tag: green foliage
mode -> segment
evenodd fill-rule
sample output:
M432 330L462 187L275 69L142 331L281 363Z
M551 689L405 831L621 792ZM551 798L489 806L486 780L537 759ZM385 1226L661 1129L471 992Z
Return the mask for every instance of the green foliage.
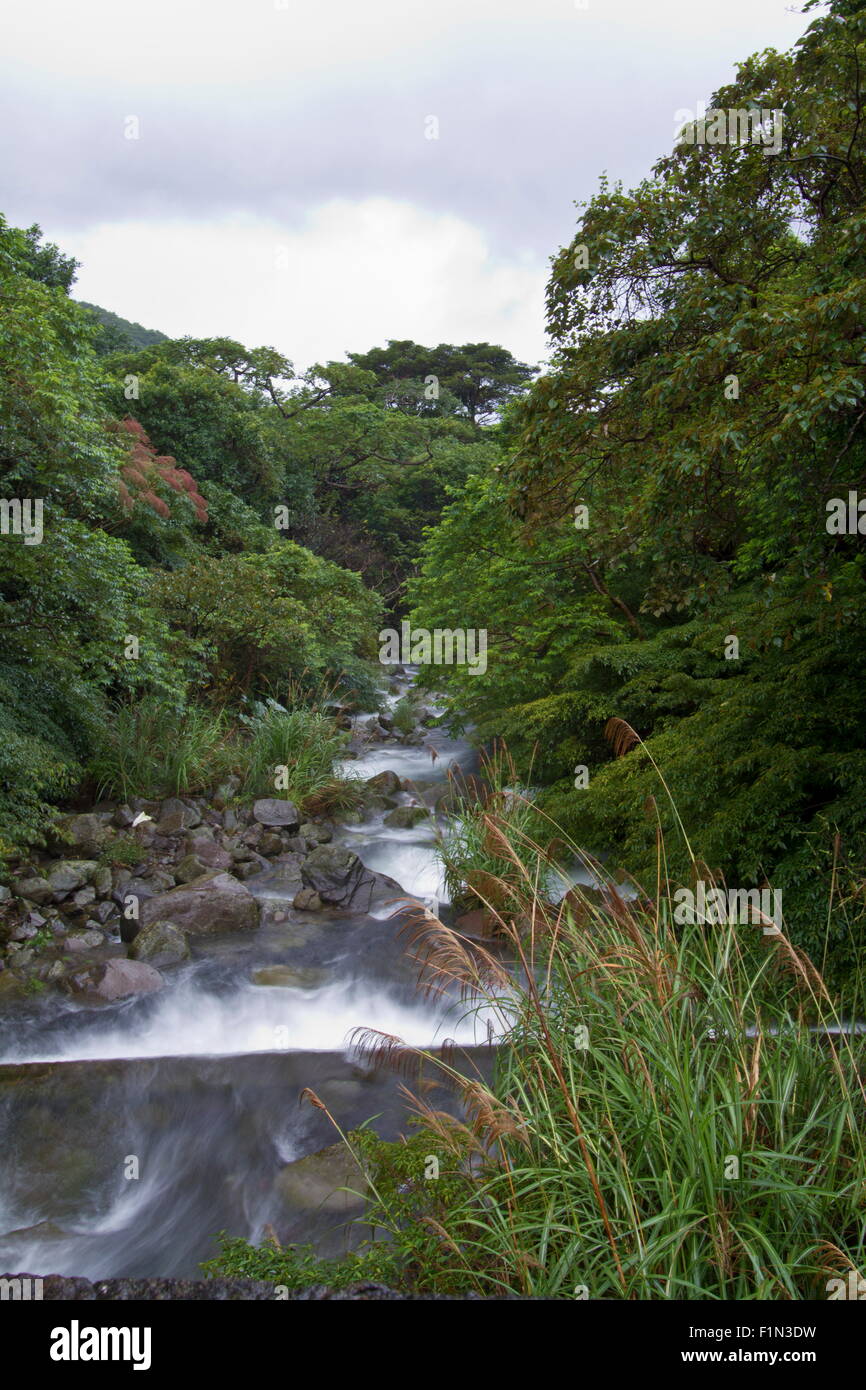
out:
M97 784L100 795L113 795L125 801L132 797L159 798L187 793L199 793L215 786L230 764L231 756L228 750L229 723L223 711L213 712L202 706L178 707L157 696L149 696L134 705L122 706L114 710L90 759L89 770Z
M487 343L459 345L440 344L435 348L427 348L408 340L389 340L386 348L375 348L365 353L350 353L349 358L353 365L372 374L379 386L378 396L389 406L411 414L463 414L474 424L479 424L525 390L536 369L517 361L507 349Z
M197 684L213 691L221 703L266 693L277 699L299 683L313 690L328 672L345 689L364 672L364 662L374 657L381 603L356 576L286 540L268 553L201 557L181 571L155 577L151 594L152 602L166 615L174 631L175 652Z
M452 1273L449 1252L436 1229L454 1205L465 1199L472 1186L458 1159L453 1167L444 1165L435 1179L425 1176L433 1140L423 1130L394 1143L380 1140L370 1129L360 1129L343 1136L359 1163L359 1175L368 1174L374 1192L359 1226L373 1234L342 1259L318 1259L312 1246L280 1246L272 1236L257 1248L242 1239L219 1234L220 1256L201 1264L208 1277L241 1277L262 1279L294 1290L316 1284L339 1290L361 1280L373 1280L393 1287L458 1293L470 1286L462 1271Z
M606 182L582 210L574 240L555 257L548 292L548 326L555 345L552 367L507 414L505 464L484 478L471 477L427 540L420 579L410 586L415 625L488 627L488 672L445 667L430 673L485 736L506 736L524 774L535 747L535 775L550 787L541 800L588 848L641 875L654 855L655 817L642 808L658 784L642 749L614 761L603 731L613 715L629 720L668 779L697 854L744 888L770 877L783 889L794 938L811 949L823 948L823 912L838 871L846 880L851 919L832 944L827 968L837 984L850 974L866 911L866 828L858 789L866 757L859 712L866 673L866 576L861 535L828 532L828 502L866 493L862 402L866 396L866 347L859 327L866 281L866 224L861 207L866 154L855 54L866 45L866 9L839 6L813 22L791 54L758 54L708 104L711 108L783 110L781 150L681 142L632 193ZM685 847L671 839L672 872L683 870ZM574 787L575 768L589 769L588 788Z
M98 355L104 356L115 352L150 346L166 339L166 335L156 330L147 329L138 323L127 320L110 311L84 301L78 301L81 306L90 312L100 325L94 340L94 349Z
M248 797L275 795L275 770L286 768L285 784L278 792L301 805L326 793L333 801L338 799L339 785L334 768L345 747L347 738L331 718L316 710L301 706L290 710L272 700L255 703L252 715L239 716L249 735L242 751L243 794ZM351 802L350 784L347 783L346 795Z

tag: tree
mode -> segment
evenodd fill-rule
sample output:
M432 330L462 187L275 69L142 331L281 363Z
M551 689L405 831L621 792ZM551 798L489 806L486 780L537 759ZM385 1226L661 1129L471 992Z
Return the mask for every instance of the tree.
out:
M474 424L479 424L499 412L507 402L524 391L536 369L519 362L504 348L485 343L467 344L461 347L443 344L431 349L407 340L389 340L386 348L375 348L366 353L348 353L350 363L373 374L385 402L409 413L420 414L463 414Z
M455 669L436 673L486 725L514 732L526 766L532 741L541 743L539 766L551 784L542 800L588 849L609 853L638 877L654 874L658 823L668 832L668 869L682 878L691 872L689 854L648 755L661 767L698 857L744 888L771 878L785 894L786 918L795 938L822 957L827 943L837 980L852 962L863 920L862 885L866 864L866 812L857 788L866 770L860 696L866 676L864 552L858 526L835 535L827 523L833 500L866 495L866 346L862 307L866 299L866 135L860 77L866 52L866 8L845 4L813 22L791 54L764 53L741 65L735 82L714 94L709 109L783 111L780 151L768 155L760 143L713 145L681 142L632 193L602 181L599 193L583 207L574 240L555 257L548 290L548 327L556 348L552 366L508 416L511 452L496 485L504 520L493 548L508 560L516 548L540 587L537 616L526 603L526 578L501 583L489 624L523 629L527 651L556 652L555 690L541 692L533 663L516 692L507 688L505 661L490 656L487 674L467 680ZM415 609L430 623L454 585L441 560L450 553L473 616L489 580L457 557L460 520L453 512L429 543ZM602 752L604 727L613 715L630 722L646 744L618 758ZM849 901L856 930L838 913L824 942L830 884ZM585 620L594 614L615 626L615 638L591 636ZM590 764L589 786L575 791L574 762Z

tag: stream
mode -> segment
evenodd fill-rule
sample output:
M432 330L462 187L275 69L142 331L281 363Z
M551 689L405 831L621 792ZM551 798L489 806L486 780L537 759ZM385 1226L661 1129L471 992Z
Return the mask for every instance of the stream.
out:
M454 1037L485 1073L493 1065L486 1017L461 1005L429 1001L416 991L417 965L408 958L395 902L366 915L340 918L295 912L277 871L266 871L246 883L263 907L259 930L195 942L192 961L170 968L160 992L93 1009L52 992L29 999L0 1017L0 1270L104 1278L116 1276L197 1276L199 1262L216 1254L214 1235L220 1230L258 1242L271 1228L282 1242L313 1242L321 1255L337 1254L360 1237L339 1202L322 1205L321 1189L286 1180L287 1166L339 1140L327 1116L298 1098L306 1086L323 1099L344 1131L370 1120L386 1140L406 1131L407 1111L399 1076L373 1066L349 1046L352 1029L371 1026L430 1049ZM447 914L447 894L435 855L433 818L410 830L388 829L381 813L335 832L368 866L394 878L406 893ZM419 799L442 787L452 767L473 771L477 756L468 742L430 727L421 746L369 745L343 766L365 779L387 768L416 783ZM289 986L253 983L253 972L273 965L295 973ZM453 1110L455 1100L440 1090L435 1104ZM411 674L386 699L393 705L411 680Z

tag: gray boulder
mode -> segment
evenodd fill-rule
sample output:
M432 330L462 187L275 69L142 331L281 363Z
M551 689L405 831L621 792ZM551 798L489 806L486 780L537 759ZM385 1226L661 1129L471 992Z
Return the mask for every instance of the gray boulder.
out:
M383 823L390 828L405 829L411 829L421 821L429 818L429 809L421 806L399 806L385 815Z
M154 965L163 965L177 962L190 958L190 949L186 934L172 922L158 921L143 927L129 947L128 955L131 959L147 961Z
M277 798L264 798L256 801L253 806L253 817L261 826L276 827L294 833L299 829L301 817L295 805L289 800Z
M311 1211L330 1211L348 1214L359 1212L364 1208L368 1183L357 1162L343 1143L336 1143L320 1151L286 1165L277 1176L275 1184L277 1193L291 1209Z
M345 847L336 845L321 845L313 850L301 866L301 875L304 885L316 892L324 903L354 911L367 911L377 877L367 869L357 855Z
M91 881L98 867L97 862L90 860L58 860L49 866L47 877L56 898L75 891Z
M140 905L139 930L157 921L169 922L191 935L210 935L256 928L259 924L259 906L244 884L225 871L204 875L168 892L146 900Z
M401 781L396 771L386 770L368 779L365 784L372 792L384 795L390 795L401 790Z
M91 859L96 858L114 836L110 824L113 816L110 812L108 815L90 813L65 816L59 819L52 840L56 847L65 851L71 851L82 858Z
M46 878L38 876L18 880L15 884L15 891L17 895L39 905L49 902L54 897L54 890L51 884Z
M168 798L161 805L160 816L156 826L156 833L162 836L170 836L201 825L201 816L196 809L177 798Z
M112 1001L134 995L151 993L161 988L165 982L160 972L144 962L119 958L113 958L93 977L92 992L105 1001Z

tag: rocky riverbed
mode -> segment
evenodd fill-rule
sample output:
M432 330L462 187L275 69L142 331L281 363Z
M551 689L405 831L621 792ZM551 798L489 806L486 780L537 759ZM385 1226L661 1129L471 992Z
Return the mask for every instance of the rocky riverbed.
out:
M397 1077L374 1068L350 1044L354 1028L374 1027L430 1049L455 1036L482 1069L491 1065L488 1019L468 1015L458 1001L422 999L401 928L414 902L449 911L433 840L450 795L448 769L471 775L475 756L469 744L426 722L395 730L391 710L405 694L409 677L396 677L381 716L344 716L351 728L344 767L364 784L361 810L330 818L306 817L285 798L266 797L244 804L230 782L206 797L103 803L65 817L47 850L20 865L0 907L0 1142L5 1156L0 1191L0 1267L92 1279L197 1276L199 1261L215 1254L214 1235L220 1229L258 1241L270 1229L283 1241L313 1242L322 1254L337 1253L358 1236L349 1223L364 1207L337 1190L352 1184L330 1120L299 1099L307 1086L320 1095L343 1130L371 1121L386 1140L406 1130L406 1108Z

